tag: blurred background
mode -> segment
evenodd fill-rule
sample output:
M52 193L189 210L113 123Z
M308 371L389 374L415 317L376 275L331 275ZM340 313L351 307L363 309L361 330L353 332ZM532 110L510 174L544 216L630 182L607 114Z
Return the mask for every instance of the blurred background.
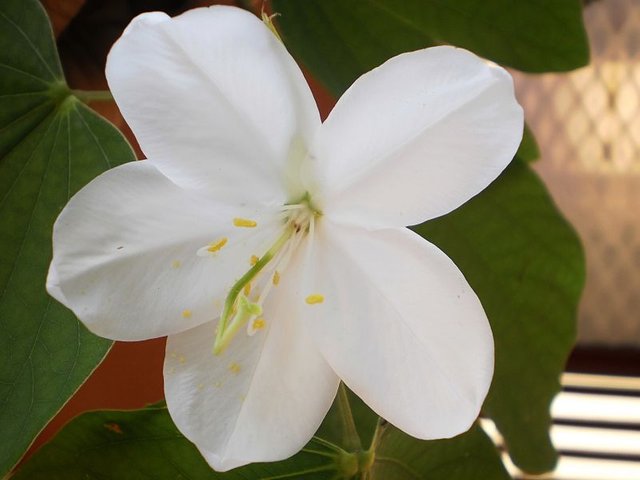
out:
M514 72L517 95L524 108L526 119L537 140L542 157L533 166L542 177L557 204L583 240L587 261L587 282L579 310L578 343L568 362L565 391L554 405L554 440L563 455L558 471L548 478L640 479L640 357L640 0L597 0L585 2L584 17L591 45L591 64L569 73L536 75ZM66 76L72 89L105 89L104 66L107 51L133 16L144 11L163 10L172 15L196 6L232 2L124 0L42 0L53 23ZM103 408L137 408L162 399L162 370L164 339L130 344L117 343L103 363L41 435L32 451L53 435L68 420L84 410ZM137 145L113 102L91 105L125 132L131 144ZM310 78L323 117L331 108L335 99ZM259 10L262 2L243 2Z

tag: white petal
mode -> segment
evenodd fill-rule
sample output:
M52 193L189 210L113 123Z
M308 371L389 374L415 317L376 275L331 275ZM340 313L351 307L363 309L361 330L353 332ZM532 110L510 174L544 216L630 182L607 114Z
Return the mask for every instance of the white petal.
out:
M236 198L281 203L300 192L285 191L285 169L294 169L306 153L305 146L320 124L318 112L309 89L299 69L284 47L255 15L236 8L218 6L191 10L173 19L159 12L146 13L135 18L109 53L106 70L109 85L118 105L147 156L162 172L179 184L195 188L208 187L222 198Z
M512 159L522 136L523 114L514 97L512 79L502 68L489 64L467 51L450 47L436 47L395 57L358 79L342 97L323 125L313 151L318 184L310 188L316 192L316 201L325 213L354 223L383 226L402 226L414 224L448 213L478 193L494 180Z
M53 235L54 254L47 281L48 292L72 310L95 334L118 340L138 340L175 333L216 318L230 285L250 267L249 261L252 254L262 255L278 235L282 225L275 211L252 212L224 205L176 186L147 161L129 163L111 170L99 176L72 198L55 223ZM227 238L225 246L213 257L199 257L197 253L201 246ZM251 216L259 223L255 229L240 229L233 226L233 217Z
M252 462L281 460L299 451L314 434L330 407L336 392L339 381L309 338L300 319L293 315L290 300L300 293L290 291L298 288L296 280L288 281L285 275L277 290L271 293L265 306L266 327L249 337L242 330L232 341L228 349L218 356L212 355L215 321L168 338L164 372L166 400L171 415L179 430L196 445L215 470L224 471Z
M404 431L417 438L428 439L451 437L468 429L477 416L491 382L493 367L493 342L490 327L480 303L463 276L449 258L436 247L405 228L384 229L372 231L335 225L323 219L318 226L314 240L307 254L312 265L305 281L305 295L323 295L324 302L307 305L305 318L325 358L344 382L376 412Z

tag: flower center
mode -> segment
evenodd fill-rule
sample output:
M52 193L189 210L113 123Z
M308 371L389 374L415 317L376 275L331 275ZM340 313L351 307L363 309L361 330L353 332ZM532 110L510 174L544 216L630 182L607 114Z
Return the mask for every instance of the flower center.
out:
M285 215L283 232L271 247L260 257L252 257L252 266L231 288L226 298L217 329L213 350L214 354L218 355L224 351L241 328L246 325L248 335L252 335L266 326L266 321L262 317L264 301L273 287L278 285L282 273L286 268L296 248L300 242L308 233L313 231L315 219L322 214L311 206L308 193L301 200L295 203L285 205L282 210Z

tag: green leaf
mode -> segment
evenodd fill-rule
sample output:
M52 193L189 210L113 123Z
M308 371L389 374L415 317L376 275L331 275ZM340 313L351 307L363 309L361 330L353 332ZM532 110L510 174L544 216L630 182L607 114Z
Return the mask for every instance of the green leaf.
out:
M152 478L156 480L195 479L254 480L274 480L282 478L312 480L328 480L335 476L336 470L332 469L328 458L317 454L302 452L283 462L254 464L224 473L213 472L195 447L179 433L164 407L151 407L136 411L107 411L86 413L76 418L51 441L35 454L14 476L12 480L63 480ZM312 443L308 448L322 452L323 447Z
M532 132L529 127L525 124L522 141L517 152L515 156L519 159L527 163L533 162L539 159L540 155L540 151L536 140Z
M584 282L585 269L583 253L577 236L559 213L541 182L528 166L515 159L504 173L487 189L454 212L416 227L417 232L437 245L450 256L463 272L483 304L494 333L496 358L494 379L483 411L492 418L503 435L514 462L525 471L540 472L552 469L556 461L556 454L550 441L548 431L551 421L549 410L552 399L560 389L559 378L575 339L575 322L577 305Z
M273 11L282 14L276 19L288 47L334 94L341 94L358 76L400 53L440 44L450 44L465 48L503 65L530 72L567 71L587 64L589 57L588 44L582 20L582 9L580 0L539 0L534 2L507 0L304 0L273 0Z
M479 425L474 425L469 431L452 439L429 441L417 440L394 428L386 432L377 454L372 471L373 480L509 480L510 477L501 461L495 446Z
M467 432L450 439L431 441L418 440L409 436L388 423L378 447L372 471L372 480L507 480L511 478L506 471L494 444L479 426L475 425ZM367 446L371 443L378 417L366 404L354 394L350 392L350 402L354 417L363 445ZM316 435L340 444L342 429L336 401Z
M51 233L54 220L71 195L99 173L116 164L135 159L131 148L117 130L78 101L65 84L48 20L39 2L32 0L3 0L0 8L0 182L0 344L0 478L16 463L38 433L76 390L106 354L111 342L97 338L80 325L71 313L48 296L45 291L45 279L51 255Z
M88 478L113 479L132 478L152 478L156 480L192 479L225 480L272 480L288 478L294 480L329 480L339 478L333 460L316 452L327 453L327 449L313 439L302 452L283 462L253 464L224 473L218 473L211 470L194 446L178 432L165 408L156 406L136 411L107 411L86 413L76 418L17 471L12 480L84 480ZM509 478L503 467L496 449L479 427L474 426L470 432L449 440L429 442L416 440L389 426L379 447L378 459L372 469L372 480L440 480L505 480ZM368 444L377 419L374 413L352 394L355 419ZM340 436L337 409L335 404L320 430L331 440Z

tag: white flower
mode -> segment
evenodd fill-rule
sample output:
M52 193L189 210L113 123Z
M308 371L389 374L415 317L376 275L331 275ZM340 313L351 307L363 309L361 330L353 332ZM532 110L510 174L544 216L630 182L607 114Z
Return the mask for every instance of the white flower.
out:
M443 46L400 55L356 80L322 125L312 95L297 65L274 35L252 14L230 7L195 9L173 19L159 12L138 16L114 46L108 58L107 75L112 93L148 159L116 167L99 176L71 199L54 226L54 253L47 284L50 294L70 308L96 334L116 340L139 340L168 335L164 373L167 405L176 425L198 448L216 470L225 470L251 462L279 460L294 454L309 440L327 413L341 379L375 411L412 436L425 439L450 437L466 430L476 418L491 381L493 366L492 334L480 302L452 261L442 251L405 228L451 211L485 188L509 163L519 143L523 122L508 73L463 50Z

